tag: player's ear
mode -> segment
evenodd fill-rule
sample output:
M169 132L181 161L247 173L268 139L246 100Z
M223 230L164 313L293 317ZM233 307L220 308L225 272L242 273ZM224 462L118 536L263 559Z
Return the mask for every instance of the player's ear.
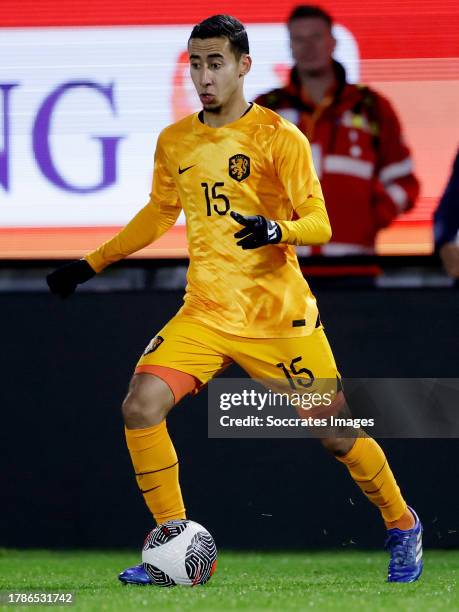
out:
M252 61L251 57L247 54L243 54L240 59L239 62L239 76L241 77L246 76L246 75L250 70L252 65Z

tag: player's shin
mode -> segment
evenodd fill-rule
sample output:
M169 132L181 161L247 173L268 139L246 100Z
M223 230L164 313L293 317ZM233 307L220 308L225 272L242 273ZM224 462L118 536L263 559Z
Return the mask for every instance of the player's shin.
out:
M352 478L370 501L378 507L388 528L396 527L400 529L410 529L414 524L414 520L402 495L383 451L374 439L367 437L358 437L350 451L343 456L336 456L337 459L346 465Z
M179 481L179 467L177 455L166 426L166 422L164 419L160 424L142 429L131 429L125 428L125 432L127 444L136 475L137 482L147 505L159 525L168 520L184 518L186 517Z

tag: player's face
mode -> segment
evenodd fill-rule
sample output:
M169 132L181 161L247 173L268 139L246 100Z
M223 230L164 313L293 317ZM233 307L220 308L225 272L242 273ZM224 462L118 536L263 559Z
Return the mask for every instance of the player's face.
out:
M206 39L192 38L189 43L190 70L192 79L205 111L217 113L223 108L227 106L242 93L243 77L249 71L251 63L250 57L244 54L238 60L231 48L229 39L222 37Z
M291 48L293 58L301 73L319 73L325 70L331 65L332 59L332 55L335 45L335 41L328 26L325 21L319 18L298 18L291 23L289 28Z

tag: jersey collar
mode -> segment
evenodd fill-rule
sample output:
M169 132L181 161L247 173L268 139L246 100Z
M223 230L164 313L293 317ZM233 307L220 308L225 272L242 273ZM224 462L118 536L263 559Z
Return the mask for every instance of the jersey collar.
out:
M209 126L203 122L203 112L202 110L194 114L193 120L194 126L200 129L214 133L219 130L222 130L226 128L230 128L232 129L241 125L247 122L253 114L252 110L255 106L254 102L249 102L250 105L241 117L230 123L217 127L213 127Z

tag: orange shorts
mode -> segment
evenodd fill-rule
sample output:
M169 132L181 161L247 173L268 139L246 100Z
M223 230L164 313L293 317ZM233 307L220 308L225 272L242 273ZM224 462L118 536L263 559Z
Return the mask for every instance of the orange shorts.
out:
M169 321L150 341L136 366L135 374L148 373L159 376L169 385L177 402L185 395L198 392L208 381L219 374L234 362L244 369L250 377L260 380L288 379L291 386L295 384L295 380L313 377L315 379L336 379L339 375L331 349L321 323L309 336L270 339L248 338L232 335L207 326L194 319L178 314Z

